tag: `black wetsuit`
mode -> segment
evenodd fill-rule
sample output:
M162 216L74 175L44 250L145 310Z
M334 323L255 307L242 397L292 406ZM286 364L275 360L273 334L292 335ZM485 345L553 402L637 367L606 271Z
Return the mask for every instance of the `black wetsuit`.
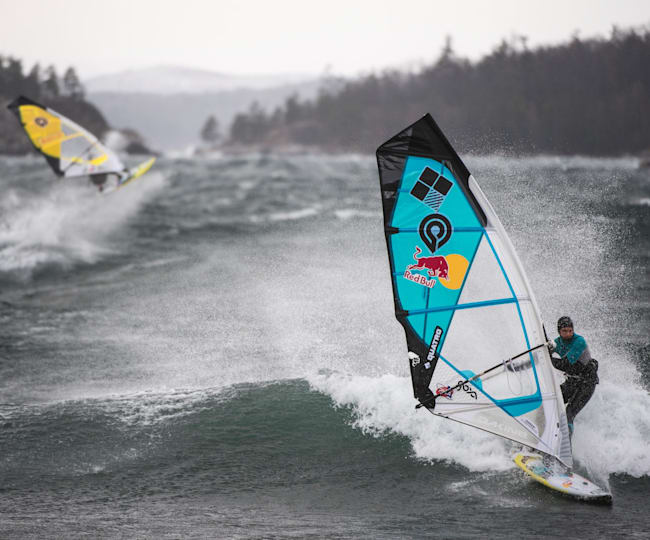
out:
M103 173L98 173L100 174L95 174L89 175L89 178L93 184L99 187L104 185L103 184L107 181L108 175L109 174Z
M563 398L566 405L566 413L568 422L572 425L575 418L579 411L584 407L591 397L599 380L597 373L598 367L598 362L592 358L584 338L575 333L571 340L566 341L559 337L555 339L556 351L561 358L552 358L552 362L555 368L564 372L567 376L566 380L561 386Z

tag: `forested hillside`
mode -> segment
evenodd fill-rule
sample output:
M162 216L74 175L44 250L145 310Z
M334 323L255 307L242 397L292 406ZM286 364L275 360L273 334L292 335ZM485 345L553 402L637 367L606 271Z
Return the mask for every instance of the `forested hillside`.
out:
M635 154L650 150L650 30L613 30L609 38L581 39L577 36L565 44L529 49L523 37L503 42L490 54L475 63L455 55L449 40L436 62L416 72L389 71L338 84L332 92L324 88L316 99L303 102L293 97L273 111L265 111L254 103L247 114L238 115L231 126L230 142L240 144L258 144L270 146L299 144L339 151L373 151L383 140L429 111L458 146L469 152L481 153L502 150L514 152L603 155Z

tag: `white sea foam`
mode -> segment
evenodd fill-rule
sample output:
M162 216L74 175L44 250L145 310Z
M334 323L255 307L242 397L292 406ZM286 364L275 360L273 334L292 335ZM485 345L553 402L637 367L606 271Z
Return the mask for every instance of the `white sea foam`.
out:
M574 452L579 461L598 477L603 477L607 474L624 473L637 477L650 475L650 454L647 449L650 439L650 394L631 381L626 384L615 383L601 377L601 382L591 400L576 419L576 430L573 441Z
M78 263L92 263L120 249L113 236L164 181L162 174L153 172L144 180L111 194L102 196L83 182L63 181L53 185L50 189L37 195L10 190L4 195L0 204L3 210L0 219L0 271L14 273L24 278L29 278L32 272L41 265L54 264L68 269Z
M458 463L473 471L503 470L514 467L510 456L513 446L508 441L482 431L442 418L434 417L424 410L416 410L409 378L390 375L375 377L330 373L312 376L309 380L313 388L330 395L338 406L351 406L356 414L355 426L367 433L378 435L389 432L405 436L410 440L415 456L421 459ZM650 394L633 383L623 388L612 382L605 382L598 387L593 398L576 420L576 430L573 441L574 454L580 465L587 468L596 480L606 481L608 474L623 473L638 477L650 474L650 458L647 442L650 438L650 419L647 413L650 408Z
M341 220L347 220L357 218L379 218L381 215L373 212L349 208L334 210L334 215Z
M565 172L583 169L587 170L592 169L600 170L605 169L615 170L620 169L633 170L638 167L638 159L630 156L615 158L572 155L574 156L540 155L523 156L514 158L506 155L492 154L490 155L468 155L462 156L470 170L492 167L509 171L513 169L520 170L539 168L550 168Z
M267 217L271 221L283 221L298 220L318 215L320 209L316 207L310 207L302 209L292 211L280 212L276 212L272 213Z

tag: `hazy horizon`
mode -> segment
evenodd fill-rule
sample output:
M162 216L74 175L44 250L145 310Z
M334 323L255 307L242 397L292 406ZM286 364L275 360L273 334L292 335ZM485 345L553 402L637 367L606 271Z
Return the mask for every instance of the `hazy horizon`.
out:
M477 60L490 52L504 39L523 35L531 48L565 42L576 34L584 38L610 35L613 26L628 28L650 24L650 1L624 0L616 2L579 0L568 4L555 0L520 3L513 0L504 0L488 3L470 0L455 3L453 7L424 1L412 1L405 10L396 10L394 2L345 2L334 0L322 6L287 0L270 4L259 2L245 5L229 0L222 0L207 5L196 0L186 0L183 11L168 9L153 1L132 2L117 0L106 9L107 4L98 0L68 0L64 11L54 4L42 3L37 7L0 0L3 12L11 14L12 24L3 29L3 47L0 54L19 57L27 68L37 62L44 66L53 64L59 73L73 65L82 80L133 70L162 66L175 66L234 76L300 75L317 77L327 73L339 76L352 76L388 68L411 69L432 62L438 57L447 37L451 37L454 50L459 56Z

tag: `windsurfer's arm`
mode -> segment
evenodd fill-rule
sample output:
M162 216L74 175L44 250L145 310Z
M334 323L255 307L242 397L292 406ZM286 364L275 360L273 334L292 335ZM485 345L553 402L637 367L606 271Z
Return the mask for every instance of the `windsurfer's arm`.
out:
M552 363L555 368L568 374L578 376L582 374L583 369L583 365L579 363L571 363L566 355L561 356L556 352L551 355L551 359Z

